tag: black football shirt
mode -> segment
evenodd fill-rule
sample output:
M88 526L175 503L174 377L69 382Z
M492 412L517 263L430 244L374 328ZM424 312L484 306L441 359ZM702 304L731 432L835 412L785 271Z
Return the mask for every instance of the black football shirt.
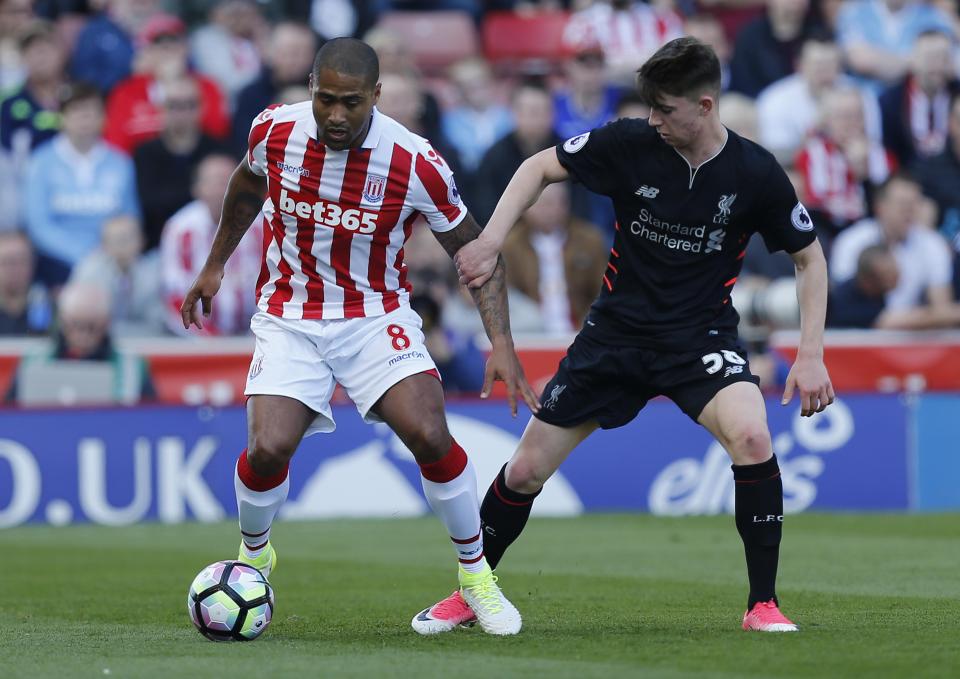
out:
M671 351L694 351L718 335L735 335L739 317L730 302L730 293L740 271L747 242L758 231L770 252L782 250L793 254L816 240L812 222L782 168L768 151L730 131L722 150L695 169L643 119L622 119L570 139L555 148L559 161L577 182L612 199L617 219L617 231L601 289L581 333L603 342L636 345Z

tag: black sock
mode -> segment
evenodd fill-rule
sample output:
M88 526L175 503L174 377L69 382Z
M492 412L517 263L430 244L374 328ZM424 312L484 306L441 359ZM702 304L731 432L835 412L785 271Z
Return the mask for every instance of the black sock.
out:
M514 491L507 487L505 480L505 464L487 491L480 510L481 528L483 532L484 554L491 568L496 568L505 551L520 535L529 517L533 502L539 493L527 494Z
M735 482L735 518L738 531L744 544L750 588L748 611L758 602L776 600L775 586L782 529L783 513L783 486L776 455L764 463L749 465L732 465Z

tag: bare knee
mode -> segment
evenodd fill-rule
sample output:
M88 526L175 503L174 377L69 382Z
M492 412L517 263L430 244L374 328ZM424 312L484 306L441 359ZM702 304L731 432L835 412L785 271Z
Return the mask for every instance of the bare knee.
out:
M450 451L452 440L445 422L442 418L432 418L422 422L419 422L407 431L397 433L413 454L418 464L429 464L439 461Z
M523 456L519 456L508 462L505 472L505 479L508 488L520 493L530 494L538 492L543 486L552 474L552 470L546 469L538 465L534 461Z
M733 431L726 442L726 447L734 464L741 465L759 464L768 460L773 455L771 439L767 426L761 422L754 422L739 426Z
M287 435L262 432L252 434L247 454L247 459L250 466L255 473L260 476L272 476L282 471L292 457L299 442L293 440Z

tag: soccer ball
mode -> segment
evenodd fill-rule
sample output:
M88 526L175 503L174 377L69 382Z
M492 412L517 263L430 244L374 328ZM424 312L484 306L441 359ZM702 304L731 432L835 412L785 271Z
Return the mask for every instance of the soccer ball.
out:
M269 625L274 609L274 594L272 588L260 571L239 561L221 561L209 565L200 571L189 588L187 605L191 620L200 633L208 639L216 641L249 641L258 638Z

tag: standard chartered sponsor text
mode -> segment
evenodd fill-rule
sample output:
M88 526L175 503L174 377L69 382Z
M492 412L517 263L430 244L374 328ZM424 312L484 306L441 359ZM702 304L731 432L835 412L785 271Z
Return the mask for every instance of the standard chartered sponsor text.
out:
M697 253L701 252L706 229L704 225L693 227L686 226L679 223L672 223L656 218L648 209L644 208L639 211L637 220L631 222L630 229L631 233L672 249Z

